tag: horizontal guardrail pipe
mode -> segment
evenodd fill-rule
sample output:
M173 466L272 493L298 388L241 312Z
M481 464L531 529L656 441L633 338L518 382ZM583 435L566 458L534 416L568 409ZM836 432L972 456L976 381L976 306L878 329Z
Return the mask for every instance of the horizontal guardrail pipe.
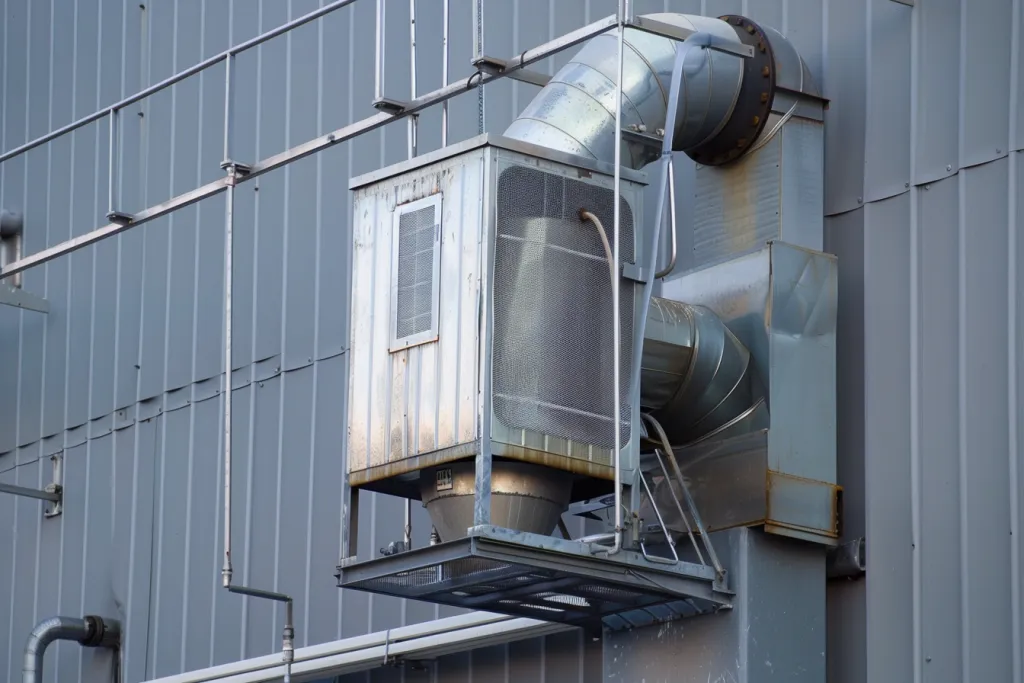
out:
M114 104L104 108L0 155L0 163L4 162L102 118L165 89L222 61L233 55L239 54L268 41L276 37L353 3L356 0L335 0L335 1L221 52L138 92Z
M479 72L410 101L403 110L396 113L379 113L340 128L267 158L253 165L247 175L237 177L234 182L240 184L335 145L416 113L481 86L508 76L516 71L563 51L616 26L616 16L609 16L525 52L508 62L508 66L499 73ZM5 278L103 240L181 208L218 194L228 188L228 177L204 185L133 214L133 220L126 224L112 223L17 260L0 269L0 278ZM348 3L355 0L340 0Z

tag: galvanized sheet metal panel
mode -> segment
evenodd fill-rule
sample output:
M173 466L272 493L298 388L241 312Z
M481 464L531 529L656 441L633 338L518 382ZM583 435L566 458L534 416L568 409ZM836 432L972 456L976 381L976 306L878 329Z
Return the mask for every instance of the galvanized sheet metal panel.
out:
M917 69L914 75L916 83L916 117L913 122L914 140L915 183L925 183L945 177L959 169L959 97L957 89L950 87L953 74L959 74L961 47L960 36L961 0L931 0L914 8L917 24Z
M868 31L869 43L867 48L865 122L864 202L881 200L905 192L910 180L911 80L911 8L890 0L870 0L867 4L868 22L878 30Z
M1007 246L1007 211L1008 165L1005 158L961 173L959 304L960 319L959 356L960 379L959 434L960 459L962 600L964 633L965 679L1013 680L1013 646L1012 601L982 585L982 577L992 585L1008 587L1021 576L1011 576L1010 551L1011 523L1008 448L1009 418L1005 399L1008 395L1008 336L1005 332L1008 309ZM979 566L973 558L986 557L985 565Z
M989 0L982 2L963 1L960 27L961 31L960 98L961 114L960 163L963 168L997 159L1007 153L1009 122L1013 0Z
M951 275L959 271L959 184L956 178L951 178L930 184L917 193L918 219L916 254L919 275L916 319L918 334L918 368L929 368L917 378L917 423L919 452L926 455L927 465L919 468L920 507L930 513L920 517L920 589L922 595L958 595L961 586L960 469L959 428L957 420L950 418L958 413L958 382L959 332L958 279ZM948 645L960 642L962 632L961 601L957 599L934 601L928 608L928 618L921 621L921 652L931 658L930 677L938 683L951 683L962 680L963 660L961 648Z
M866 594L866 614L886 614L887 628L867 629L868 680L913 680L913 602L911 500L907 494L911 487L911 414L908 400L911 385L910 300L904 295L893 295L910 291L910 232L905 228L910 218L910 196L906 194L865 207L864 262L864 324L867 331L864 341L865 433L865 530L874 552L868 559L871 582Z
M863 203L864 185L864 170L867 153L865 147L867 125L865 103L867 92L865 69L867 62L867 15L865 11L866 0L849 0L842 2L829 4L826 23L823 28L829 56L820 86L824 96L830 99L830 107L825 113L826 165L824 206L827 216L855 209ZM829 163L832 158L841 161Z

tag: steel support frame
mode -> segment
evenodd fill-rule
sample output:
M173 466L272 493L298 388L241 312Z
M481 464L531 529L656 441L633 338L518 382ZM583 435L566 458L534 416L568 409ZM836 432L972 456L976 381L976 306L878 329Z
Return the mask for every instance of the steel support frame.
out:
M234 183L242 183L408 116L505 77L510 77L529 66L577 45L597 35L618 27L618 16L612 15L565 34L524 52L513 59L506 60L501 71L480 71L426 94L415 97L400 111L395 113L381 112L305 142L253 164L249 173L236 179ZM126 230L224 192L232 181L226 176L131 214L129 223L119 219L92 231L21 258L0 269L0 278L6 278L117 235ZM206 60L117 103L24 145L0 155L0 163L107 116L223 61L230 62L232 57L295 28L355 2L355 0L337 0L332 3ZM674 27L668 28L640 16L625 20L623 25L677 40L685 39L689 34Z
M716 609L728 609L734 596L711 566L684 561L671 568L626 548L612 556L595 556L579 542L485 525L469 528L467 537L363 562L351 558L337 566L338 587L447 604L462 608L495 611L491 606L495 601L563 589L569 584L590 582L607 584L656 598L654 604L667 604L674 601L701 600ZM473 586L484 586L494 579L473 574L460 577L449 577L439 583L416 587L395 588L377 581L386 577L410 576L437 571L440 566L470 558L492 561L504 566L516 565L506 579L542 571L553 574L549 579L526 581L515 587L492 588L485 592L460 596L459 600L446 601L441 596ZM565 613L565 620L572 623L589 622L594 615ZM610 612L605 616L646 609L652 604L630 606L623 603L624 610Z

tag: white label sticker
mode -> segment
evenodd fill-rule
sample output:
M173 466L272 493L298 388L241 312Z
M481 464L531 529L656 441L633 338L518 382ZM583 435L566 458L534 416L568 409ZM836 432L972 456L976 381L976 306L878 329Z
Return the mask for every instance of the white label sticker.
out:
M436 471L436 491L440 491L451 490L453 487L453 477L451 468L444 468Z

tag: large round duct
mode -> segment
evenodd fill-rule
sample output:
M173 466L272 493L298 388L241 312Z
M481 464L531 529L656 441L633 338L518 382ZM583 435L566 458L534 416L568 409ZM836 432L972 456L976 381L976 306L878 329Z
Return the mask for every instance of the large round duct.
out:
M567 472L529 463L496 459L492 461L491 482L491 523L497 527L550 536L569 504L572 486L571 477ZM422 470L420 474L421 499L442 541L448 541L463 537L474 522L475 464L471 460L442 465Z
M748 414L757 397L752 386L753 362L748 350L713 311L705 307L652 297L647 317L641 365L640 400L643 409L652 413L663 426L671 442L677 445L691 443L714 433Z
M779 117L771 113L777 87L816 94L805 65L790 43L774 29L765 29L744 17L732 15L716 18L663 12L642 17L692 31L694 38L679 42L634 28L625 28L622 89L622 126L626 129L660 136L669 126L667 116L676 49L683 51L682 81L673 132L673 148L708 166L732 162L751 149L761 134L772 135ZM614 164L616 134L615 121L618 53L617 34L615 29L590 39L548 83L504 133L509 137ZM645 144L623 140L622 164L638 169L658 157L658 151ZM709 41L719 48L731 45L753 48L753 57L745 58L724 49L707 49Z

